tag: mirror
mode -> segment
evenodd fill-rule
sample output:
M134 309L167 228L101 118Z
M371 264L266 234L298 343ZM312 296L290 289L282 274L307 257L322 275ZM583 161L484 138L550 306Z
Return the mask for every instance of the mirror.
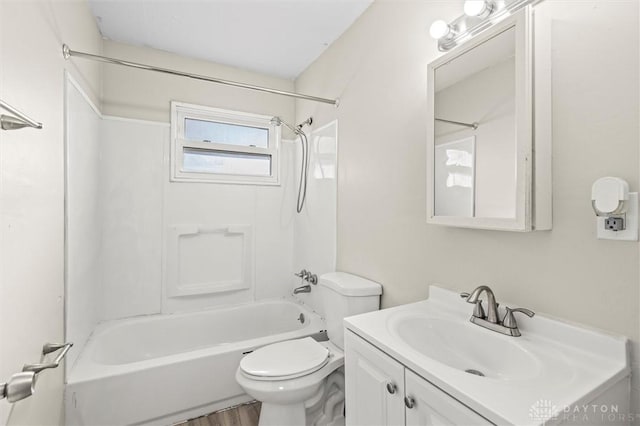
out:
M443 225L503 230L530 231L534 228L532 213L533 95L530 8L526 7L431 63L428 70L429 133L427 150L428 164L428 222Z

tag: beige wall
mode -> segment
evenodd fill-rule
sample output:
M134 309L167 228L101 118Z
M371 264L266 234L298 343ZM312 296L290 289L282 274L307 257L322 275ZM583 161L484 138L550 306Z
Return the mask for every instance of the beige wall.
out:
M291 98L174 76L112 65L104 65L103 114L170 123L170 101L175 100L209 106L246 111L268 115L277 115L288 121L293 121L295 104ZM293 90L294 85L292 81L182 56L144 47L138 47L104 40L104 54L108 56L176 70L289 91Z
M43 343L64 341L63 319L64 263L64 70L68 70L90 93L94 101L100 98L100 66L92 63L76 63L63 60L61 49L62 42L69 43L74 49L100 52L101 39L85 1L24 1L0 0L0 97L42 123L43 130L27 129L0 132L0 380L6 380L26 363L38 362ZM43 372L38 379L35 396L12 405L0 400L0 424L41 425L62 424L63 368Z
M639 86L638 1L570 1L548 0L537 6L539 12L552 17L553 63L553 230L549 232L520 233L457 229L426 224L426 82L427 64L438 56L435 42L428 37L428 27L434 19L452 19L462 13L462 1L378 1L295 82L298 91L342 99L338 109L299 101L297 119L313 115L318 126L337 117L339 122L338 269L353 272L381 282L384 286L383 306L387 307L426 298L430 283L439 283L450 288L469 291L479 284L490 284L500 300L632 337L637 348L639 336L639 243L595 240L595 217L590 207L590 187L597 178L611 174L628 180L633 191L639 191ZM619 42L613 47L609 36L614 33ZM634 381L634 399L638 399L638 381Z

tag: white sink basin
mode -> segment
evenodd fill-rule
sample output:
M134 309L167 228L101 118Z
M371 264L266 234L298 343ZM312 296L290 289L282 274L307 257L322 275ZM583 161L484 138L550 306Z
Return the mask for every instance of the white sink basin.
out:
M517 338L503 336L491 331L483 329L469 322L462 322L417 315L400 315L390 317L389 324L390 330L415 351L453 368L481 377L486 377L505 380L517 379L522 380L538 376L541 369L539 360L519 344Z

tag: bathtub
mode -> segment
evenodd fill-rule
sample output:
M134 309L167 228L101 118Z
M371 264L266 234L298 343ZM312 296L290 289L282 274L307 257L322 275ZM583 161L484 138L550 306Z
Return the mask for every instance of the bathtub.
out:
M226 308L182 314L158 315L106 322L97 326L75 364L71 367L65 393L66 425L168 425L250 400L235 381L235 372L243 355L257 348L274 342L311 335L325 329L321 318L301 305L283 299L258 302Z

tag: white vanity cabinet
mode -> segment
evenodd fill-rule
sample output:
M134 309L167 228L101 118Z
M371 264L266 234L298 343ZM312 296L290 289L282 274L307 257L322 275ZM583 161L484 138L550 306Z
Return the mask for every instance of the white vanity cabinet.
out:
M412 425L428 426L433 425L491 425L491 423L429 382L405 367L400 363L352 332L345 330L345 352L346 426L378 426L387 425L391 426Z

